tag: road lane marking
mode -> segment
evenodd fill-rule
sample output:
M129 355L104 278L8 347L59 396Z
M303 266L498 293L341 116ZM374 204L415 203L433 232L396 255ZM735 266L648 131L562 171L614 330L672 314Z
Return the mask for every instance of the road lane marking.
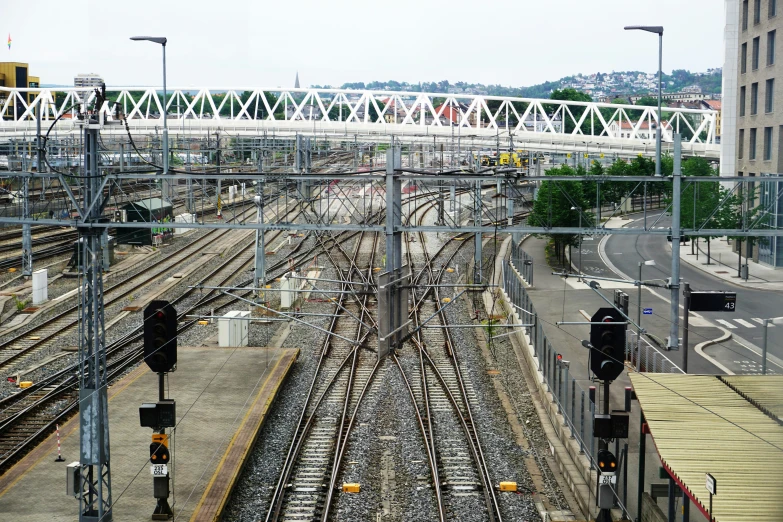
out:
M739 323L739 324L748 328L755 328L755 325L743 319L734 319L735 322Z
M752 318L752 322L753 321L761 325L763 325L763 319L761 318ZM774 328L775 326L774 324L770 322L767 327L770 328Z
M726 320L721 319L717 319L716 321L724 326L729 329L736 329L737 327L728 321Z

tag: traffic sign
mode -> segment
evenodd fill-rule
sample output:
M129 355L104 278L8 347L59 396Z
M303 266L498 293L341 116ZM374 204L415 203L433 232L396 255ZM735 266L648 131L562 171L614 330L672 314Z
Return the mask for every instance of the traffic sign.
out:
M734 312L736 308L736 292L710 291L690 292L690 311L715 312Z
M715 495L716 493L716 480L714 476L713 477L710 473L706 473L706 482L705 486L708 491L711 495Z
M617 480L617 476L615 475L609 475L601 474L603 475L599 475L599 484L602 485L612 485L616 484Z
M651 308L644 308L643 310L643 314L646 315L652 315L653 313L653 309Z

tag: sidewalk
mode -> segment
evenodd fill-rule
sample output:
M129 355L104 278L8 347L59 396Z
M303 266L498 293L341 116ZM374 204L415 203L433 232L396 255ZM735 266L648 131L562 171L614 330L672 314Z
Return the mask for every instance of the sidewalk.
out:
M710 241L710 265L707 264L707 248L706 241L702 239L698 242L698 255L691 255L691 244L683 244L680 249L680 256L681 260L698 269L724 281L740 286L773 291L783 291L783 270L768 267L752 260L748 260L749 280L745 281L737 276L738 260L738 255L724 237ZM743 265L745 261L744 255L742 261Z
M749 280L745 281L738 276L738 254L732 250L733 246L728 243L726 237L710 240L710 265L707 264L707 246L705 238L700 238L698 245L698 255L691 255L691 242L682 244L680 248L680 255L681 261L687 263L693 267L722 280L738 286L764 290L783 291L783 270L776 269L763 265L752 260L748 260ZM611 218L605 223L606 227L613 228L624 227L634 220L617 216ZM743 255L742 264L746 262ZM671 250L671 243L667 244Z

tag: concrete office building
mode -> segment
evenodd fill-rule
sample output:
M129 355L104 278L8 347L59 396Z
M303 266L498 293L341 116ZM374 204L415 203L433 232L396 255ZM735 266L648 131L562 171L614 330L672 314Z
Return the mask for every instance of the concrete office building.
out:
M770 174L783 173L783 49L780 44L783 39L783 5L778 6L779 0L728 0L726 5L733 4L738 9L736 97L736 175L760 178ZM755 197L750 201L750 205L757 205L763 218L759 227L783 228L783 198L780 194L783 184L761 183L755 183ZM783 267L783 236L758 240L752 256L757 260L769 266ZM724 100L730 99L730 92L724 91ZM724 137L727 133L727 121L724 120ZM727 7L727 30L729 12ZM724 141L723 148L730 145ZM724 76L729 72L724 68Z
M74 87L99 87L103 83L103 79L99 75L90 73L91 74L81 74L77 75L74 79Z

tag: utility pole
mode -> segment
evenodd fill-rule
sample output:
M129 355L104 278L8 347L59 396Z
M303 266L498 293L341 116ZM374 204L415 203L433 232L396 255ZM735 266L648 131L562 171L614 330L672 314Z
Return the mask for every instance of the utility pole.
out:
M28 221L22 225L22 276L31 278L33 269L32 250L31 226ZM29 185L31 175L27 175L23 177L22 194L23 219L26 221L30 219L29 196Z
M402 255L402 231L401 181L395 173L401 166L401 150L393 141L386 153L386 249L385 272L379 276L378 306L379 310L379 340L378 359L382 358L395 349L398 342L405 333L403 325L407 318L408 291L404 288L409 278L403 276Z
M474 265L473 284L480 284L482 273L482 232L476 232L474 236ZM474 202L474 225L478 227L482 226L482 209L481 186L481 181L477 180L475 183Z
M687 374L688 372L688 354L689 332L689 314L691 295L690 287L689 283L683 283L684 308L683 315L683 332L682 336L683 358L683 372Z
M222 203L221 199L222 185L222 181L219 177L217 181L216 196L216 201L217 217L222 219ZM221 172L221 161L220 138L219 132L216 132L216 173L219 175Z
M254 270L254 288L262 288L266 281L265 264L265 244L264 231L256 228L255 272ZM264 215L264 194L263 189L264 185L262 181L258 181L255 198L255 202L257 206L257 221L259 224L263 223Z
M670 317L671 321L670 334L667 345L668 350L679 350L679 291L680 269L680 241L681 233L680 226L681 204L681 136L676 132L673 136L674 145L673 168L673 191L672 214L672 254L671 281L670 285L671 295Z
M103 296L103 252L101 248L101 229L91 226L100 220L103 205L98 165L98 137L100 125L87 120L84 130L83 209L90 212L83 216L83 225L77 226L79 233L79 275L79 377L80 455L80 501L79 522L111 522L112 514L107 387L107 375Z

